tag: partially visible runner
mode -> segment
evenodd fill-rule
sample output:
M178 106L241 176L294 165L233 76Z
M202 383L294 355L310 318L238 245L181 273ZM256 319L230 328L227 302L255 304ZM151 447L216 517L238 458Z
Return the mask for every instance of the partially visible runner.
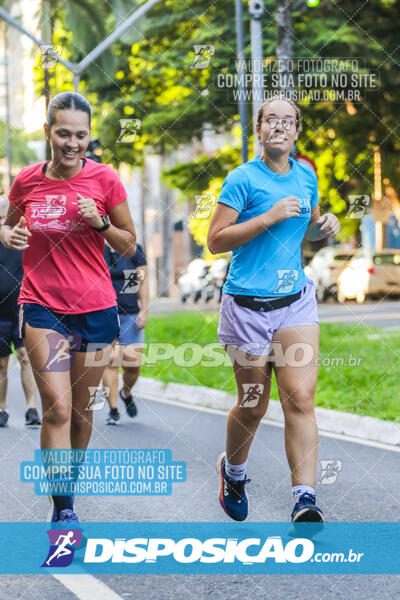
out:
M144 329L147 323L149 304L149 290L147 274L146 258L142 247L139 243L135 254L128 258L117 253L107 244L105 248L105 260L110 269L111 277L117 296L118 309L120 321L120 334L113 351L113 355L109 365L105 370L103 377L103 385L110 390L107 396L110 408L107 424L114 425L119 421L118 400L119 371L118 367L122 365L123 386L119 392L119 396L123 402L129 416L134 417L137 413L137 406L131 391L139 376L142 358L142 351L144 344Z
M232 250L232 261L222 297L218 334L232 361L238 390L238 402L228 415L226 450L218 459L217 467L220 479L220 505L233 520L244 520L248 513L246 468L249 451L258 426L267 409L270 395L272 369L274 370L285 421L285 446L292 479L293 510L292 521L324 521L323 513L316 505L315 491L318 444L318 432L314 412L314 396L317 380L316 358L319 345L318 315L314 284L304 273L301 261L301 244L304 239L317 240L336 235L340 228L338 220L333 214L320 215L317 178L313 171L289 157L289 153L301 130L301 117L299 109L292 101L274 98L263 103L258 112L256 131L264 153L236 168L225 179L208 234L208 248L215 254Z
M8 375L9 359L14 349L21 368L21 381L25 396L27 408L25 415L25 426L31 426L40 425L41 423L36 407L37 389L28 356L18 332L18 307L17 302L23 275L22 256L18 251L7 248L0 242L0 427L6 426L9 418L9 413L6 407L6 400L8 384ZM5 197L0 197L0 227L3 225L9 204Z
M10 193L10 207L1 234L1 241L8 247L24 251L23 258L24 277L19 298L20 310L20 336L24 339L42 401L41 449L86 449L91 435L93 414L88 408L91 404L90 389L99 385L105 367L96 364L95 349L101 345L105 352L110 351L119 331L116 296L104 257L104 238L120 253L129 256L135 252L135 231L126 199L127 194L115 171L108 166L83 158L90 140L91 108L86 99L78 93L65 92L58 95L50 102L45 133L51 144L52 160L23 168L13 183ZM66 523L78 521L73 505L74 497L53 495L51 520Z

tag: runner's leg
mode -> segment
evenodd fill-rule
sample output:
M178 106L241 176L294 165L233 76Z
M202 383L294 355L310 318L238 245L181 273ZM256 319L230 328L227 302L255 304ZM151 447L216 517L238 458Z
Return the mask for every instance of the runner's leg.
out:
M306 485L315 488L318 445L318 431L314 411L314 395L316 387L318 367L308 363L303 366L287 365L274 367L280 398L285 419L285 440L286 452L292 476L292 485ZM286 328L276 331L272 341L281 343L284 356L290 344L306 343L313 352L313 361L318 356L319 340L319 325L314 325L300 327Z
M116 344L113 351L110 361L107 367L105 368L102 379L104 387L109 389L109 393L106 395L110 409L118 409L118 398L119 376L118 358L119 354L119 346L120 345Z
M32 327L26 322L24 344L30 361L37 386L40 394L42 407L41 447L45 449L61 448L66 449L70 448L71 403L72 399L69 370L55 370L61 368L66 369L67 365L66 361L56 361L51 364L51 371L44 371L45 365L49 362L50 352L49 342L47 336L51 334L53 350L57 345L65 342L66 338L52 330Z
M16 350L17 357L19 361L21 368L21 380L25 395L26 399L27 407L36 408L36 404L37 390L34 377L27 353L25 347L21 347Z
M6 408L6 398L8 383L8 370L9 354L8 356L0 357L0 410Z
M71 377L70 381L72 390L72 409L70 438L71 448L76 449L86 449L90 439L92 429L93 415L93 410L86 410L91 401L90 388L98 388L104 372L105 366L95 366L95 352L87 352L74 352L75 356L71 369ZM111 351L110 347L106 347L103 352L108 353Z
M135 343L131 343L124 346L124 350L122 366L123 374L123 386L120 391L120 396L125 405L127 413L131 418L137 415L137 408L135 400L131 393L132 388L139 377L143 354L143 350L142 346L135 345Z
M248 499L245 487L248 482L246 478L247 460L250 447L259 424L267 409L269 400L271 380L271 369L266 356L257 356L246 354L233 346L225 346L233 365L238 391L238 401L229 414L227 422L226 451L219 456L217 463L220 487L219 502L225 512L233 519L237 521L242 521L246 519L248 514Z
M143 348L141 347L128 346L125 352L124 357L124 364L122 368L123 372L123 380L122 395L127 398L130 394L132 389L136 383L138 378L140 374L142 358ZM132 366L126 366L125 361L132 361Z
M227 422L226 456L229 463L236 465L243 464L247 459L250 448L259 424L267 410L269 401L271 382L271 367L264 356L260 357L250 355L228 346L227 351L232 361L238 390L238 398L237 403L230 411ZM249 384L258 385L259 394L257 404L246 406L245 397L245 390Z

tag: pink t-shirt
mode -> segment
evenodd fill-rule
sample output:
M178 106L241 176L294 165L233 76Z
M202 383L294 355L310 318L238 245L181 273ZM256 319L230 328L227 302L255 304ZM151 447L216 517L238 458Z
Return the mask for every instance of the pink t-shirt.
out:
M127 194L116 173L111 167L86 159L86 163L79 173L68 179L61 181L48 178L42 171L45 162L23 168L15 179L11 188L9 200L25 217L27 226L32 235L29 239L29 247L23 251L23 263L24 275L18 302L38 303L54 311L69 314L79 314L116 306L116 295L104 257L104 236L95 231L81 215L78 209L77 194L94 199L100 215L109 214L112 209L127 198Z

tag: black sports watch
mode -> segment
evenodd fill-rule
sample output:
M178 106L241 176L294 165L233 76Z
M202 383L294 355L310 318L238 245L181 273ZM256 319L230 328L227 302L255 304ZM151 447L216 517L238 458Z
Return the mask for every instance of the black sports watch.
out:
M100 215L101 218L103 222L103 226L100 228L93 227L98 232L103 232L107 230L111 225L109 217L106 215Z

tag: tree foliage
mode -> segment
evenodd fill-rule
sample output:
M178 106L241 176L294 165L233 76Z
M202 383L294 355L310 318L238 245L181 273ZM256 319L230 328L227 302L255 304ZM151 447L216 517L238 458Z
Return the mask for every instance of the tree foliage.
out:
M134 165L141 164L145 151L168 153L191 143L194 138L201 139L205 125L218 132L231 132L238 122L238 107L216 84L217 73L233 73L236 50L234 4L232 0L220 0L216 3L205 0L163 0L156 5L82 75L82 90L94 104L94 128L104 147L104 159L117 165L122 161ZM317 8L309 9L304 1L290 3L292 14L294 55L305 58L363 58L365 71L377 70L380 77L379 91L369 91L361 103L337 102L301 102L304 118L304 131L299 142L299 150L317 163L322 208L345 216L348 195L352 193L373 194L372 154L375 143L381 147L383 174L396 189L400 183L398 164L399 137L397 119L397 105L400 89L400 48L398 41L399 0L371 0L363 7L351 0L322 0ZM119 0L103 3L92 0L76 1L59 5L54 11L55 41L60 40L65 56L74 62L79 60L145 0ZM224 148L211 157L201 156L169 171L165 180L182 191L182 198L192 201L195 194L218 188L217 183L241 161L238 149ZM275 57L277 34L275 0L264 0L265 12L263 20L263 56L270 59ZM117 143L121 130L120 119L136 119L141 124L133 143ZM193 68L195 44L212 45L215 50L206 69ZM59 64L52 82L55 92L64 87L71 89L71 78ZM246 57L251 57L247 3L244 1ZM344 220L343 234L349 235L359 223L355 220Z

